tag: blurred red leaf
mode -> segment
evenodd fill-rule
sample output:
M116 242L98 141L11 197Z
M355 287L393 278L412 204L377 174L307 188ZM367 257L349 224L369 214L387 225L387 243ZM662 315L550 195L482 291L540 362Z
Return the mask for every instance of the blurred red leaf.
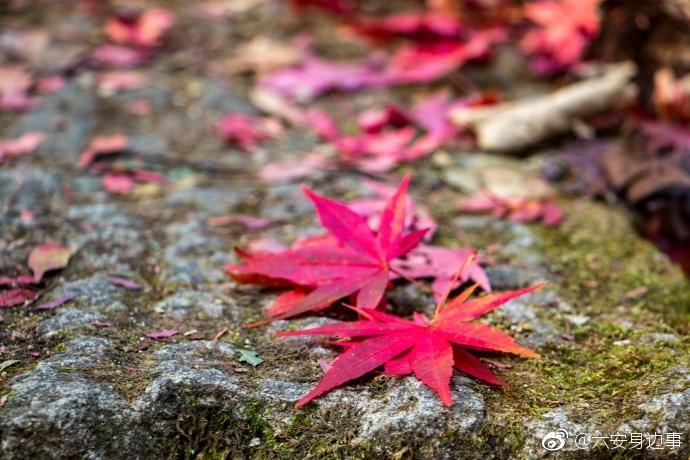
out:
M109 44L103 44L95 50L91 56L91 59L96 66L114 68L128 68L135 67L147 62L150 58L150 54L146 50L129 48L124 46Z
M159 45L163 35L174 23L174 15L170 10L162 8L151 8L134 17L124 16L116 16L108 18L105 25L105 32L109 39L115 43L133 45L146 48L154 47Z
M218 124L217 131L219 136L226 142L235 144L242 150L251 150L267 139L277 136L282 132L282 125L276 120L272 118L258 117L237 113L230 113L222 117Z
M354 18L351 25L354 30L361 34L378 41L385 41L395 38L407 38L418 42L452 38L459 38L460 34L464 29L457 19L449 16L427 11L419 11L394 14L381 17L369 17L363 16Z
M28 301L33 300L36 296L38 292L23 288L13 288L8 290L0 292L0 308L7 308L23 304Z
M102 178L102 184L104 189L110 193L121 194L128 194L133 190L135 183L131 176L125 173L106 173Z
M600 24L599 7L602 0L542 0L525 5L525 16L536 25L525 34L521 41L520 45L524 52L532 58L531 67L536 74L547 74L568 69L580 61L589 43L599 32Z
M559 225L564 217L562 209L548 198L521 198L509 199L483 193L479 193L472 196L461 199L458 203L458 209L462 211L475 212L490 212L497 217L504 217L513 222L527 222L539 220L547 227L551 227Z

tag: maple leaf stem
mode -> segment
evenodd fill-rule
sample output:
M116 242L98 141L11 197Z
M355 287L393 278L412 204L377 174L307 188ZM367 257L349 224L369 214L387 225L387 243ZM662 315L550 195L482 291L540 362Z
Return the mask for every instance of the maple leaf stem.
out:
M475 249L465 260L462 265L455 274L443 295L439 300L436 306L435 311L435 316L440 309L446 302L455 284L460 277L463 272L477 259L477 252Z
M389 266L389 270L402 278L416 286L421 289L427 292L433 293L433 291L430 287L423 283L419 281L409 277L403 273Z

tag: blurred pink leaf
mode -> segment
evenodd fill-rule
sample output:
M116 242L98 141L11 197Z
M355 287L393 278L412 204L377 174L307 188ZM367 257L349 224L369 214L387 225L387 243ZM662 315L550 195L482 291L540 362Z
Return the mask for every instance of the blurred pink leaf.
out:
M146 334L146 337L154 340L158 340L172 337L179 334L179 331L171 329L167 330L155 331L153 331Z
M13 65L0 65L0 111L20 111L29 109L34 106L34 101L29 97L28 92L33 82L31 75L21 66Z
M36 297L37 293L31 290L23 288L12 288L12 289L0 292L0 308L7 308L23 304L28 301L32 300Z
M84 168L90 166L98 156L117 153L126 149L129 140L125 134L119 133L105 136L98 136L92 139L85 150L81 153L79 161L79 167Z
M52 270L62 269L67 265L72 254L72 250L68 247L57 243L44 243L34 248L29 256L28 264L34 275L34 281L39 283L45 273Z
M0 139L0 161L5 157L14 157L33 152L35 150L44 142L45 136L42 132L32 131L13 139L3 140Z

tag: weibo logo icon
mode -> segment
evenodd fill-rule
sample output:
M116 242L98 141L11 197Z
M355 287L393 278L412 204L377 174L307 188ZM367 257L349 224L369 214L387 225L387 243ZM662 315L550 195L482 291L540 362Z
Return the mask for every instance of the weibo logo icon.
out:
M542 440L542 444L543 448L549 451L556 451L560 450L564 447L569 435L565 429L559 429L546 434Z

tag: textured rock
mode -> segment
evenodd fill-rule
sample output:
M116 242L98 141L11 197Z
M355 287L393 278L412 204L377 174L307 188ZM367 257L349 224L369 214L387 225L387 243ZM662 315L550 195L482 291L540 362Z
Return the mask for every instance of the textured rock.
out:
M459 214L453 207L461 195L444 181L465 192L480 190L495 169L507 166L527 176L535 169L533 161L449 150L413 164L412 196L440 222L433 244L478 247L489 263L487 269L494 289L513 289L547 279L546 289L512 302L480 320L513 335L521 345L533 347L542 357L532 360L493 355L481 358L507 385L499 390L456 373L451 382L455 405L445 409L432 392L413 377L391 378L375 373L337 389L296 412L293 404L322 378L322 365L337 356L338 348L304 337L276 339L275 331L323 325L353 314L341 309L252 329L245 328L282 290L237 284L222 272L235 247L272 239L282 244L323 231L298 183L272 184L259 181L254 173L267 162L295 160L314 148L315 136L302 128L285 127L285 133L250 153L222 143L212 130L225 111L257 114L245 92L245 78L226 77L224 60L259 24L282 38L283 16L277 2L221 21L199 20L195 7L178 11L178 30L153 52L144 88L107 94L96 89L100 72L83 59L98 42L105 17L85 13L89 8L65 9L61 2L43 2L23 25L21 15L11 15L12 29L47 27L55 31L49 50L32 71L33 76L64 75L68 86L51 95L36 95L37 108L20 114L1 113L0 139L10 138L34 129L45 132L48 140L34 153L4 160L0 172L0 277L27 274L26 258L34 246L51 240L68 244L76 251L65 269L49 273L36 288L42 303L73 293L75 299L48 312L26 306L2 309L0 320L0 458L142 458L467 458L610 458L617 452L574 448L571 438L561 451L551 454L541 445L546 434L563 428L571 433L681 432L681 448L634 453L644 458L687 458L690 453L688 313L690 286L679 270L634 231L628 216L615 207L578 198L558 198L567 213L562 226L547 230L536 224L517 224L483 215ZM343 167L310 175L305 182L319 192L346 200L363 196L362 175ZM105 167L160 172L167 180L161 184L141 184L124 196L104 191L101 178ZM78 167L79 154L93 137L118 132L128 135L128 152L103 158L93 170ZM434 311L430 292L400 279L387 297L399 315ZM320 99L345 119L351 106L361 109L394 99L385 91ZM272 223L264 230L209 225L209 217L233 214L259 215ZM107 281L113 274L138 281L143 289L131 290ZM132 115L126 107L142 98L150 101L150 114ZM263 360L256 368L240 360L243 350L254 352ZM147 334L169 329L180 333L155 341ZM413 105L406 91L396 92L401 108ZM73 36L89 41L89 48L74 49ZM401 171L394 171L385 177L393 183ZM172 2L170 8L187 8L185 2Z

